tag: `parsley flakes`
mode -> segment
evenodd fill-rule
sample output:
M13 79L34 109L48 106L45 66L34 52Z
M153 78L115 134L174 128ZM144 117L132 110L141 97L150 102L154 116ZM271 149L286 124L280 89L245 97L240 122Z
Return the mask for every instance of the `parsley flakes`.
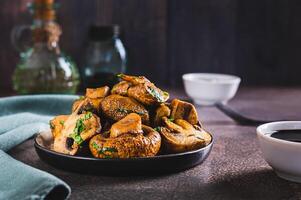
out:
M155 98L159 101L157 102L164 102L164 100L162 96L159 92L159 91L154 88L153 88L149 86L148 85L147 90L149 93L150 94Z
M146 114L145 111L135 111L127 109L122 108L118 108L117 111L118 112L126 114L133 113L135 113L139 115L143 115Z
M101 147L97 144L94 142L93 141L92 145L95 150L97 150L98 154L100 154L104 155L105 158L112 158L112 155L111 154L115 152L118 152L116 148L112 147Z
M84 116L83 118L79 118L76 122L76 125L73 131L74 132L69 135L69 136L75 140L73 141L79 145L83 142L83 140L81 136L80 135L85 129L86 128L84 122L86 120L90 119L92 117L92 113L91 112L87 112Z

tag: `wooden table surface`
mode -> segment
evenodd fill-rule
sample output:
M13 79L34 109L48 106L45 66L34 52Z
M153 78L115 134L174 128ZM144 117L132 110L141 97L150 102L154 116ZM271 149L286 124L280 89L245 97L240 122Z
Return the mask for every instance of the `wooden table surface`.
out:
M258 144L255 131L256 127L250 126L242 126L238 125L214 107L199 107L198 112L203 124L214 136L215 141L212 152L204 163L192 169L182 172L174 174L161 176L119 177L98 176L75 174L53 168L40 160L35 152L32 141L28 141L10 151L10 154L17 159L32 166L48 172L60 178L68 183L72 189L71 199L152 199L150 200L165 199L301 199L301 184L290 182L277 177L271 168L264 160ZM301 119L301 88L241 88L235 98L229 103L234 109L254 117L259 117L263 119ZM185 97L184 91L171 91L172 97Z

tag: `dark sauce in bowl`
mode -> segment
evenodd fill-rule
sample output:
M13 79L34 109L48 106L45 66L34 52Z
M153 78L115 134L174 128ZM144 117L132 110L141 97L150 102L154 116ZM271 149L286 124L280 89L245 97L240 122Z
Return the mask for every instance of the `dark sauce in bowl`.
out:
M294 130L282 130L274 131L271 135L271 137L284 140L288 141L301 143L301 129L296 129Z

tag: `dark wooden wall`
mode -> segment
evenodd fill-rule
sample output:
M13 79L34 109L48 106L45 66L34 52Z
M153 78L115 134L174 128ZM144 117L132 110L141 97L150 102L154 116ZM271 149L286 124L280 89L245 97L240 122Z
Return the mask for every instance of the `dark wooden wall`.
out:
M171 71L178 77L177 81L180 80L179 74L190 72L213 72L230 73L242 76L244 84L261 85L294 85L301 84L301 1L295 0L284 1L280 0L209 0L202 1L194 0L183 1L179 0L172 0L169 9L169 63L172 69Z
M282 85L301 85L301 28L301 1L295 0L286 1L280 0L180 0L90 0L86 1L78 0L58 0L60 7L58 14L58 20L63 28L63 34L61 40L62 49L73 57L80 66L82 53L85 45L88 27L92 24L119 24L122 28L122 38L128 51L129 58L128 73L143 74L160 84L176 86L181 84L181 74L189 72L214 72L235 74L241 76L244 84L261 85L273 84ZM11 88L11 76L18 59L18 54L14 51L10 42L10 32L14 25L32 22L31 18L26 9L26 5L29 0L0 0L0 88L6 90Z

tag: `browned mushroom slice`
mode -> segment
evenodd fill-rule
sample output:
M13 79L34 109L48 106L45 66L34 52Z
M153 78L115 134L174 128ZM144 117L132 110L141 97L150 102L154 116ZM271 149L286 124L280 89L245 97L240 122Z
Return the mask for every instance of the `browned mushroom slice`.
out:
M139 115L142 119L143 124L148 124L149 122L149 115L148 111L144 108L145 107L135 100L131 98L122 96L120 95L113 94L104 98L100 105L101 110L103 114L107 117L112 120L117 121L123 118L127 115L131 113L135 113Z
M188 132L186 133L190 134L190 132L196 131L195 130L194 126L187 121L182 119L177 119L173 121L175 122L174 123L169 121L172 124L176 124L182 128L183 129L182 132ZM170 127L171 129L173 128L171 127Z
M161 139L160 134L150 127L142 125L143 134L139 134L134 136L131 134L123 134L118 137L114 138L109 137L109 138L104 137L102 134L98 134L91 139L89 143L90 150L93 156L99 158L121 158L142 157L146 157L155 156L159 151L161 144Z
M198 116L197 112L193 104L177 99L174 99L171 103L171 113L170 117L173 119L183 119L189 122L190 124L195 125L199 123L198 120Z
M74 102L72 108L72 112L75 112L76 109L78 113L76 114L80 114L85 112L89 112L98 113L100 105L100 101L101 102L103 98L92 99L83 97L79 99ZM80 105L80 109L79 107Z
M171 112L170 108L165 104L160 104L160 106L156 109L153 121L154 126L156 126L156 127L161 125L162 116L163 117L169 117Z
M191 135L192 132L195 136L195 137L200 138L204 140L205 140L205 144L208 145L211 141L211 135L198 125L192 125L188 122L186 120L178 119L174 121L176 122L175 123L181 126L184 130L183 132L187 134L187 135Z
M206 130L201 127L197 125L194 125L194 128L199 131L196 132L196 137L204 139L207 146L211 141L212 139L212 137Z
M111 91L112 94L119 94L124 96L127 95L128 88L130 87L130 83L126 81L122 81L118 83L119 84L114 85Z
M90 112L84 114L78 115L74 113L68 117L68 119L64 122L64 126L62 130L54 138L53 150L57 152L63 153L65 154L74 155L76 154L78 150L80 145L85 141L89 140L91 137L100 132L101 128L100 119L95 115Z
M77 111L77 107L78 108L81 103L82 105L82 103L85 99L85 97L84 96L80 96L78 99L73 102L72 107L72 114L76 109Z
M68 119L69 115L60 115L55 117L51 120L50 121L50 126L53 137L55 137L60 134L60 133L64 126L65 121Z
M141 118L138 114L132 113L130 114L129 114L125 117L117 122L113 124L110 130L110 137L117 137L121 135L126 133L133 134L139 134L143 133L142 128Z
M162 103L167 101L169 97L169 94L166 92L164 92L158 88L153 84L149 82L147 82L143 84L138 84L133 86L128 89L128 96L133 98L145 105L151 105L159 103Z
M108 96L109 92L110 92L110 88L107 86L103 86L105 87L95 88L87 88L86 90L86 94L85 96L92 99L103 98L107 96Z
M142 76L132 76L123 74L119 74L118 77L125 81L129 82L134 85L148 83L146 82L150 82L146 77Z
M158 103L162 103L167 101L170 95L166 92L164 92L158 88L146 78L143 76L131 76L123 74L120 74L119 77L130 84L123 83L119 85L117 83L117 89L114 89L113 92L114 93L122 94L123 95L127 94L128 96L133 98L145 105L152 105ZM127 91L126 93L125 91L125 87Z
M169 153L177 153L184 152L192 150L198 149L205 146L205 141L200 139L198 139L192 136L193 137L187 137L185 134L181 133L174 133L169 130L169 129L162 127L160 131L162 136L162 141L164 145L164 149Z
M109 94L110 90L111 89L107 86L103 86L105 87L95 88L87 88L86 91L86 96L81 96L78 100L74 101L73 105L72 106L72 112L78 109L78 113L79 114L89 111L94 113L98 113L99 109L100 103L104 97L105 97ZM78 108L80 104L80 106L79 110Z
M173 123L173 119L171 119L166 117L162 117L162 121L165 127L175 132L184 132L183 127L182 127L179 125L175 123Z
M206 144L209 144L211 141L211 136L202 128L198 125L193 125L188 122L187 121L182 119L170 120L169 118L165 117L162 118L163 123L165 126L167 128L173 132L187 134L185 135L191 136L192 134L199 138L200 138L204 139Z
M211 138L212 139L210 134L200 127L191 125L191 124L184 120L180 119L175 120L175 122L173 122L164 116L162 119L166 127L161 127L160 130L163 140L164 148L165 148L167 152L176 153L183 152L191 150L194 150L203 147L207 145L211 142Z

